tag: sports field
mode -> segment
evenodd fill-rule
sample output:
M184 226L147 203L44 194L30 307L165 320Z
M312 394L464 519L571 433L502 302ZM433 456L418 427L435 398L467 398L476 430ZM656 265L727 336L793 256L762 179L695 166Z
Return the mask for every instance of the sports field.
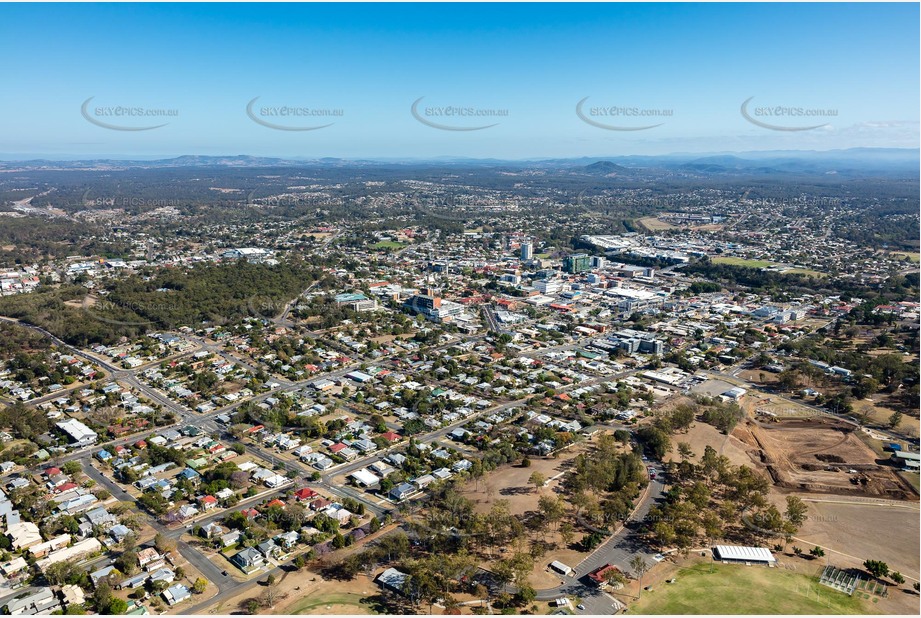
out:
M646 217L638 220L638 222L650 231L658 231L676 229L676 226L661 220L655 217Z
M372 249L381 250L396 250L401 249L407 245L399 242L393 241L381 241L370 246Z
M717 264L754 268L764 268L781 266L778 264L767 260L747 259L737 257L725 256L718 256L711 259L712 263ZM787 268L783 273L796 274L802 274L813 277L822 277L826 275L812 269L798 268Z
M909 252L899 251L897 252L891 252L891 256L898 258L908 258L911 262L918 263L921 259L921 253L915 252Z
M711 259L712 263L717 264L722 264L754 268L763 268L773 266L775 265L772 261L748 259L726 256L718 256Z
M674 584L660 583L652 591L643 591L641 600L630 604L630 614L846 614L879 613L875 606L818 584L815 578L779 567L773 568L739 565L702 564L679 570Z

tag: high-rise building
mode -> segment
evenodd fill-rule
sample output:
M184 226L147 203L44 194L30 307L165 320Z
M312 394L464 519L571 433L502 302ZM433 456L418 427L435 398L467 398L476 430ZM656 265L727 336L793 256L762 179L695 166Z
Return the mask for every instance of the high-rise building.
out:
M530 242L522 242L520 246L520 259L523 261L528 261L533 259L533 244Z
M575 254L565 257L563 260L563 271L570 273L579 273L587 271L591 269L591 257L586 254Z

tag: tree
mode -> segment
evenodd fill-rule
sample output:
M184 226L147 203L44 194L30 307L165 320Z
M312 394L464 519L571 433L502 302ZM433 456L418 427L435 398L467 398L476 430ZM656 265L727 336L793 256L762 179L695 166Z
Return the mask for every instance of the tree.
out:
M259 598L259 604L267 608L273 608L280 597L280 594L276 586L272 586L270 585L264 589Z
M639 589L638 598L641 597L642 589L642 579L644 575L648 570L649 567L644 558L639 555L635 555L630 561L630 566L639 582Z
M70 561L63 561L49 565L44 572L46 580L51 584L56 585L61 585L67 583L74 573L75 567Z
M531 473L528 482L536 488L539 489L545 485L547 478L541 473L536 471Z
M192 588L192 592L196 594L202 594L205 590L208 584L207 580L199 576L194 582Z
M891 573L890 578L898 585L902 585L905 581L904 575L903 577L900 572L896 571L896 572Z
M161 533L157 533L154 539L154 546L159 553L162 554L176 550L176 545L175 541L167 537Z
M689 443L685 442L678 442L678 454L682 461L687 460L694 456L694 454Z
M648 453L652 455L655 459L660 460L666 455L671 448L671 443L668 434L657 427L648 425L637 431L636 436Z
M817 546L815 547L809 551L810 555L811 555L816 558L820 558L824 556L825 554L824 550L821 547Z
M65 473L72 476L82 472L82 468L81 464L77 461L69 461L64 463L61 469Z
M882 561L872 560L866 560L863 565L867 572L876 578L879 579L888 575L889 573L889 569L888 564Z
M897 428L901 423L903 416L901 412L895 411L888 419L888 426L893 429Z
M791 523L794 527L798 529L806 519L806 514L808 510L808 507L802 499L797 496L789 496L786 498L787 506L786 513L785 513L787 521Z
M127 610L128 604L125 600L112 596L109 600L105 607L100 612L101 614L108 615L123 615Z
M613 569L609 569L605 576L606 583L612 587L617 589L626 583L626 579L622 572L618 569L614 568Z
M568 522L564 522L560 525L559 530L563 543L567 546L571 545L574 540L574 527L572 523Z

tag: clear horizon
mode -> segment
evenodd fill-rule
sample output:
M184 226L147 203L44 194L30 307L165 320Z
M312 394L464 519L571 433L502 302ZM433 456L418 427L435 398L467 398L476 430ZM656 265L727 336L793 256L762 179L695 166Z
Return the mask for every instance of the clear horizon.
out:
M230 158L241 157L315 161L325 158L353 162L367 161L372 162L449 163L493 160L505 163L519 163L540 162L556 160L567 161L575 161L586 159L657 158L667 158L732 156L743 158L747 155L754 156L811 154L817 156L856 151L865 151L870 155L884 151L898 150L900 154L913 154L917 157L921 157L921 151L915 148L866 148L857 147L849 149L814 150L808 149L745 151L670 152L650 155L636 154L606 154L556 157L550 156L543 157L539 156L517 158L471 157L445 155L428 157L383 157L319 157L270 155L256 155L245 153L234 153L212 154L190 153L155 155L136 155L100 153L92 155L67 153L51 155L39 153L34 155L0 152L0 162L24 162L39 160L62 162L75 162L101 160L126 161L128 162L159 161L188 157Z
M905 3L882 4L494 4L302 5L202 4L0 5L0 51L8 60L0 71L6 91L19 94L0 101L0 158L168 158L184 154L319 159L477 159L526 160L771 151L826 151L856 148L919 148L919 5ZM21 36L41 23L41 36L27 47Z

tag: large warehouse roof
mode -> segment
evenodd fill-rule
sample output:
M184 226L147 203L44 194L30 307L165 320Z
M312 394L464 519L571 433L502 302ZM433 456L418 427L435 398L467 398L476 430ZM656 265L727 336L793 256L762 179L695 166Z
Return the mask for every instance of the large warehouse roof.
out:
M732 546L718 545L713 548L717 558L725 560L743 561L750 562L763 562L772 563L777 561L768 549L760 547Z

